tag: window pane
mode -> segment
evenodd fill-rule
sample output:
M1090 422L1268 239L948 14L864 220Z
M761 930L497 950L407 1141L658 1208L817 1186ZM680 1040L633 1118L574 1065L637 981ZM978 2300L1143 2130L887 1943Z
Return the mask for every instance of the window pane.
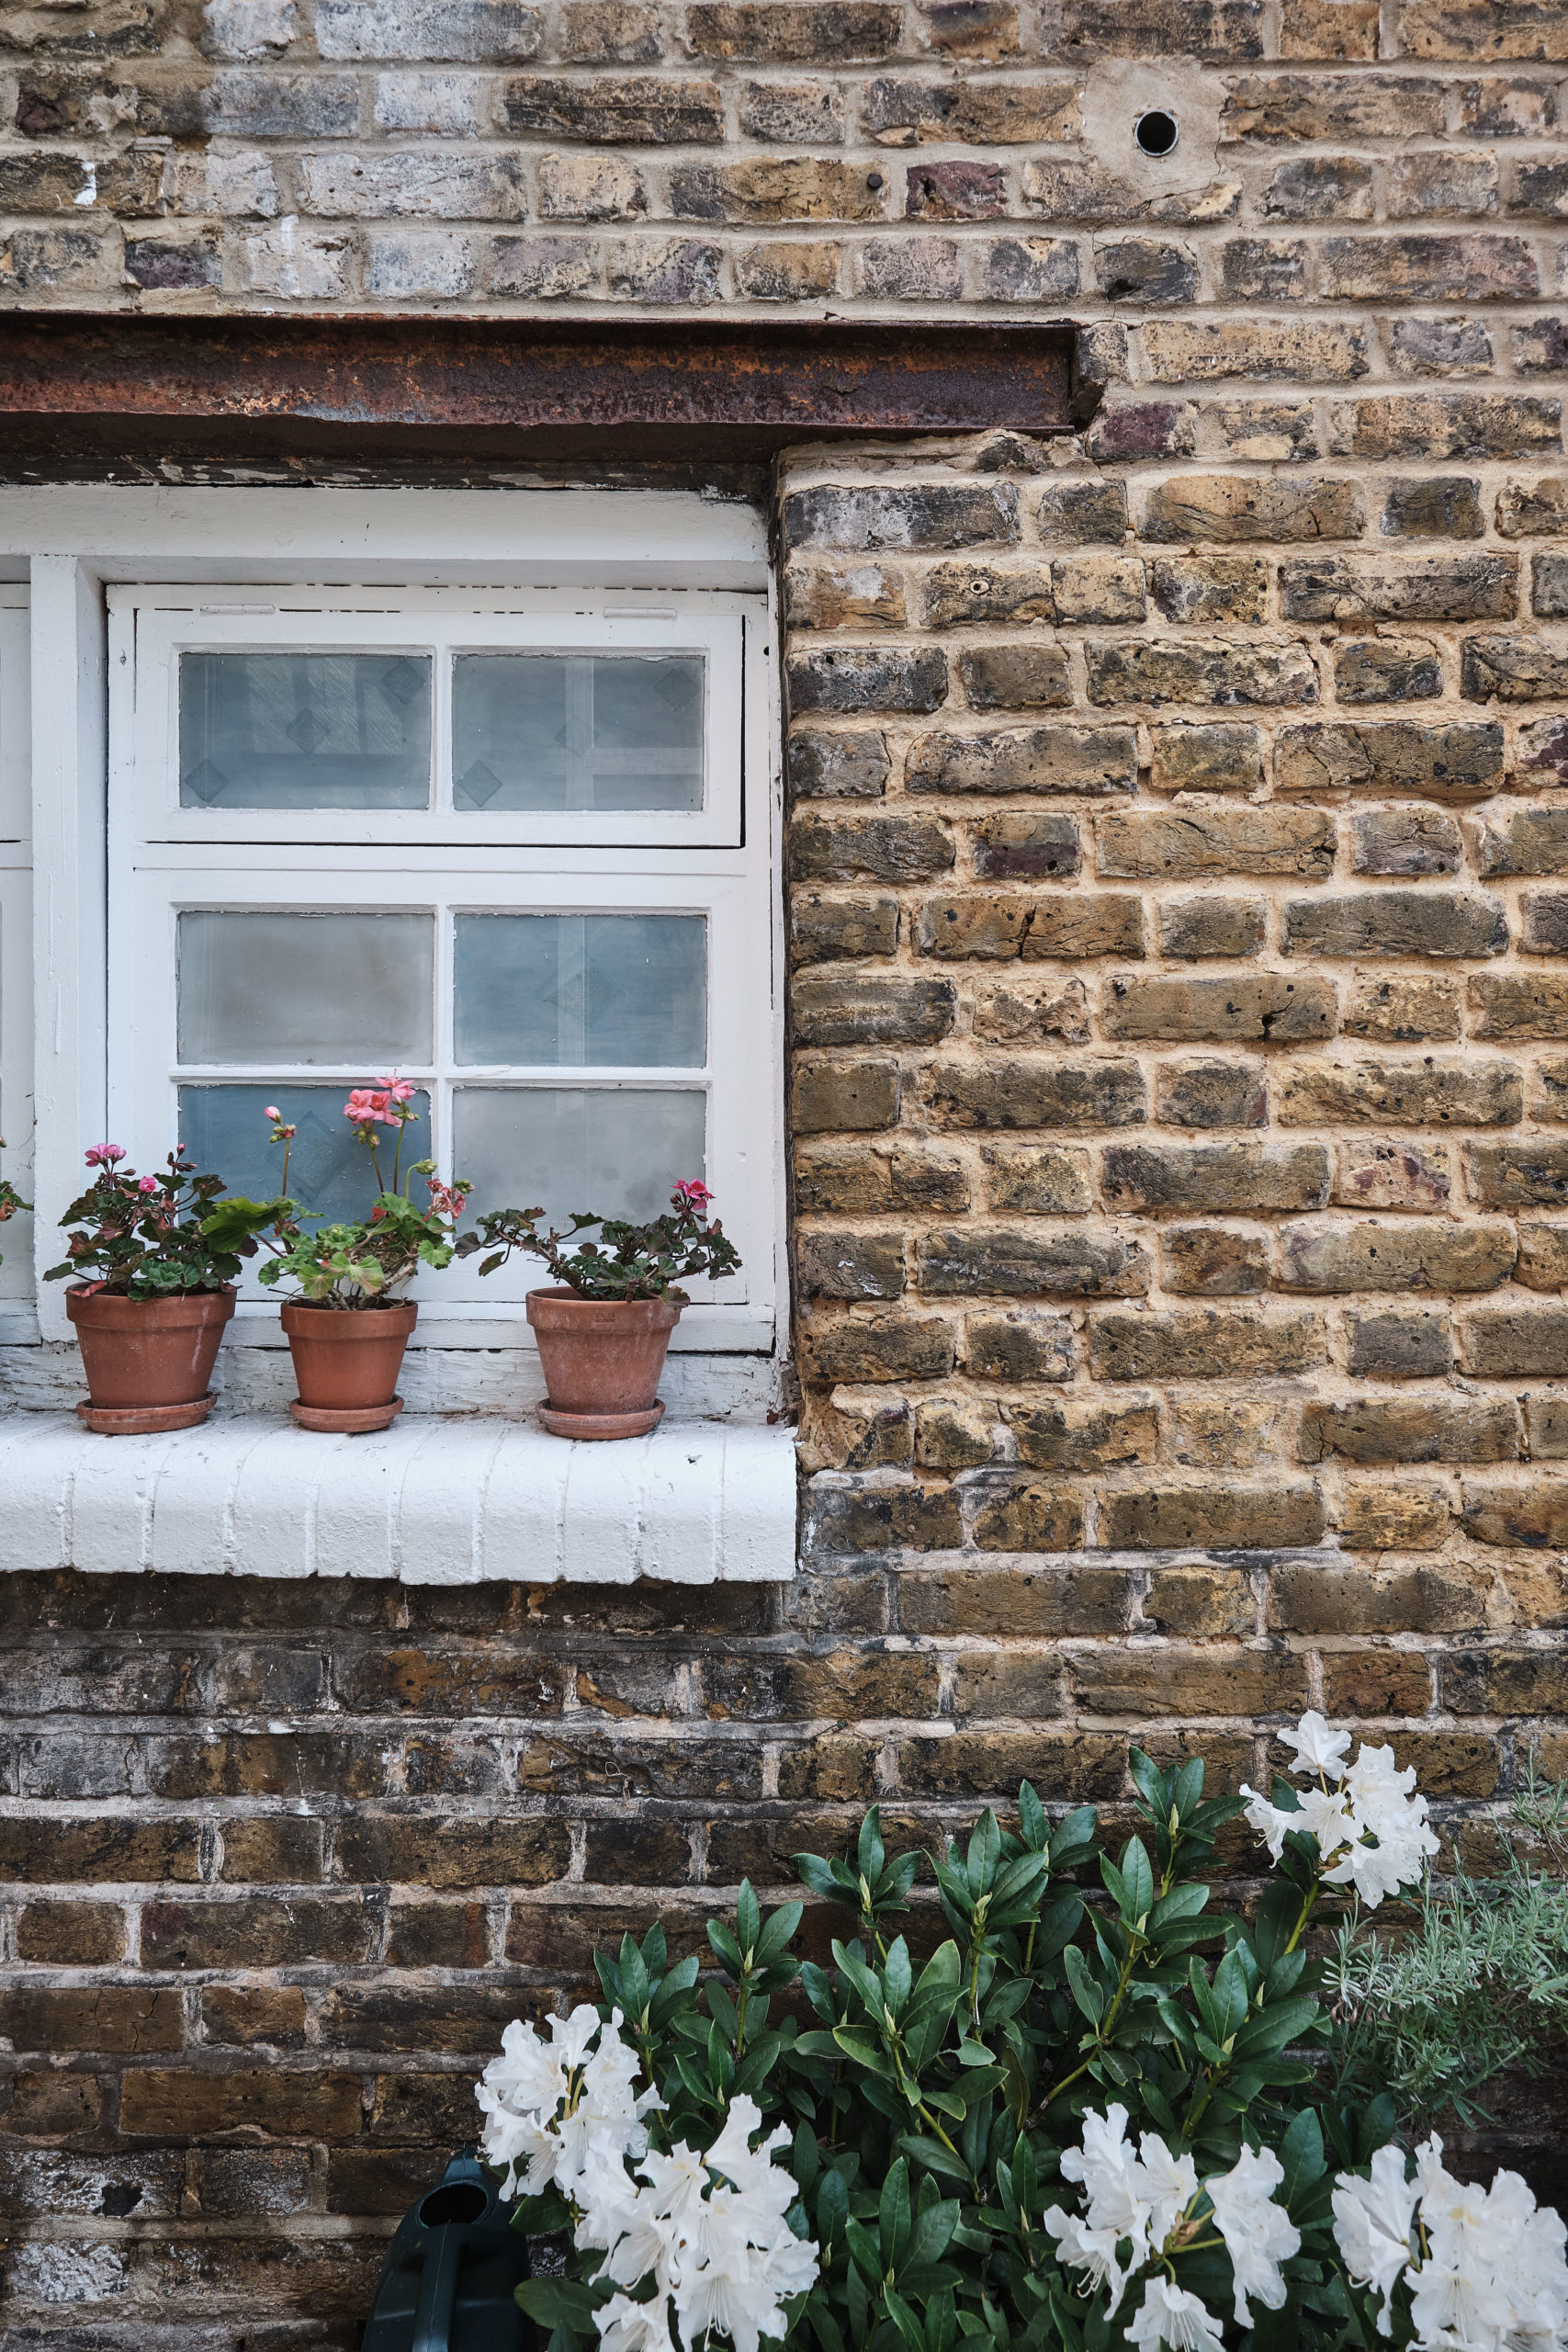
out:
M179 663L181 806L218 809L424 808L430 798L431 664L429 657L390 653L316 655L297 653L186 653Z
M454 797L457 808L492 810L698 810L703 805L704 657L541 654L464 655L454 662Z
M312 1087L277 1081L274 1084L185 1086L178 1091L182 1146L201 1172L220 1173L229 1193L260 1201L276 1197L281 1183L283 1147L272 1144L265 1107L275 1103L297 1130L289 1159L288 1193L301 1206L339 1223L367 1216L378 1188L369 1153L342 1114L347 1091L340 1084ZM401 1165L403 1188L411 1163L433 1155L426 1093L413 1098L419 1116L402 1130ZM397 1136L384 1130L387 1140L377 1148L383 1179L391 1183ZM414 1177L412 1194L422 1205L427 1197L422 1178Z
M453 1099L455 1173L471 1179L473 1210L544 1205L551 1221L560 1225L573 1212L585 1211L641 1221L661 1214L677 1180L705 1177L705 1093L700 1090L480 1088L456 1089Z
M706 923L702 916L596 915L467 915L456 919L456 1051L458 1063L702 1068L706 1055Z
M429 1063L433 1057L434 915L420 913L290 913L197 910L178 916L178 1055L183 1063L258 1066Z

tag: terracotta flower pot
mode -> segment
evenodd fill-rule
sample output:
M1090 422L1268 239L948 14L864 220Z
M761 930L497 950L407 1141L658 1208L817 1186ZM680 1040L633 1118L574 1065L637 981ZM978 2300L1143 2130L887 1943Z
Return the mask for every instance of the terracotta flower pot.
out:
M209 1385L224 1328L235 1311L233 1289L177 1294L142 1301L83 1284L66 1291L66 1311L76 1330L91 1401L75 1408L87 1428L103 1434L149 1433L189 1427L205 1420L214 1400Z
M406 1303L356 1309L325 1308L288 1300L281 1307L282 1328L289 1342L299 1395L289 1405L290 1415L304 1428L338 1433L361 1433L386 1428L403 1408L395 1389L408 1340L416 1325L418 1306Z
M547 1431L568 1438L606 1440L642 1435L656 1425L665 1408L655 1394L671 1332L681 1315L682 1301L601 1301L583 1298L569 1288L551 1288L528 1293L525 1312L536 1337L548 1401L537 1408L538 1422Z

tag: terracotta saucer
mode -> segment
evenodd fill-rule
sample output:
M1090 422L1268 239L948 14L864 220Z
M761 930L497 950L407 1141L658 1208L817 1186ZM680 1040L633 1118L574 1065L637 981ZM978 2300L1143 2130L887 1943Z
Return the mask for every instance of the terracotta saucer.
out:
M195 1426L206 1419L215 1400L215 1392L209 1392L202 1398L184 1404L144 1408L99 1408L85 1402L77 1404L75 1412L87 1429L107 1435L157 1433Z
M662 1401L656 1401L651 1408L629 1413L590 1413L559 1411L544 1403L536 1408L539 1426L547 1432L561 1438L586 1441L601 1441L634 1438L649 1432L662 1418L665 1408Z
M289 1402L288 1411L299 1425L310 1430L344 1434L370 1433L386 1428L404 1409L401 1397L394 1397L389 1403L369 1408L311 1408L296 1399Z

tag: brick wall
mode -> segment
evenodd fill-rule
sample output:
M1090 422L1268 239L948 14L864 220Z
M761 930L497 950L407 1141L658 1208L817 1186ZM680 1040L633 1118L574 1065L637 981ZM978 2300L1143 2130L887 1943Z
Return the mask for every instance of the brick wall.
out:
M96 308L767 307L1078 318L1105 402L1082 439L814 449L781 466L776 513L789 640L795 1193L807 1536L798 1580L782 1593L465 1591L106 1577L3 1580L0 2210L16 2232L0 2336L61 2352L349 2352L390 2224L472 2120L467 2086L508 2017L585 1985L592 1937L660 1912L680 1949L743 1871L776 1885L790 1850L833 1842L870 1797L923 1838L1031 1777L1053 1803L1119 1800L1124 1742L1205 1747L1227 1785L1267 1767L1269 1728L1308 1701L1393 1739L1475 1862L1529 1754L1568 1767L1568 481L1560 398L1568 364L1568 17L1548 0L315 0L13 9L0 32L0 302ZM1545 2188L1562 2117L1511 2098L1506 2124ZM1183 127L1172 159L1140 160L1132 121L1165 102Z

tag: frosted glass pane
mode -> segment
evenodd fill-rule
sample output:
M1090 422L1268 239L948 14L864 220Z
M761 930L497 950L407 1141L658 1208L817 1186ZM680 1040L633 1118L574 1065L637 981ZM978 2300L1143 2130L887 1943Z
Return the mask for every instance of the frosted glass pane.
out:
M431 664L429 657L390 653L319 655L292 653L186 653L179 665L181 806L215 809L424 808L430 798Z
M282 1176L282 1147L270 1143L271 1124L264 1114L274 1103L298 1129L290 1155L288 1191L299 1204L337 1223L366 1216L377 1190L370 1156L341 1113L348 1092L343 1085L310 1086L278 1082L256 1085L184 1086L179 1091L180 1134L184 1148L201 1172L219 1172L230 1193L262 1201L276 1196ZM411 1163L433 1156L427 1095L414 1097L419 1117L404 1128L401 1160L404 1180ZM377 1148L383 1178L391 1184L395 1136ZM421 1205L427 1198L422 1178L415 1177L412 1193Z
M433 1057L434 915L420 913L290 913L193 910L178 916L178 1057L183 1063L259 1066L428 1063ZM385 1072L367 1068L362 1082Z
M543 1206L558 1225L579 1210L642 1221L662 1213L675 1181L705 1178L705 1093L700 1090L473 1088L454 1091L454 1171L473 1181L472 1209Z
M706 923L702 916L597 915L468 915L456 921L456 1039L458 1063L702 1068L706 1056Z
M527 654L463 655L454 662L454 797L457 808L491 810L696 810L702 808L705 663L702 656Z

